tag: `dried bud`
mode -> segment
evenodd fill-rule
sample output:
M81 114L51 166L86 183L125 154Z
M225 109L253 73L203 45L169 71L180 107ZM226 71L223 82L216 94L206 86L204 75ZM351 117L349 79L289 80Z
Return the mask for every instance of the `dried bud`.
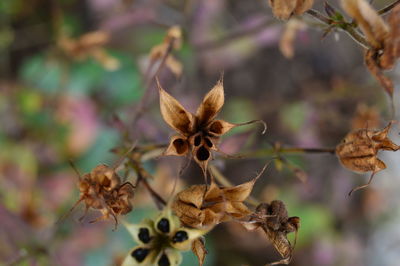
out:
M187 155L190 151L195 160L205 173L209 161L212 157L211 151L219 151L217 145L220 137L235 127L258 122L262 122L266 130L266 126L264 122L256 120L240 124L235 124L220 120L215 119L217 115L220 111L224 103L224 87L223 89L222 78L214 87L211 91L209 91L198 108L195 115L189 112L173 97L163 89L157 79L160 96L160 105L161 113L166 123L180 135L171 138L169 145L163 155L175 155L180 156Z
M267 265L285 264L289 264L292 257L293 250L296 242L298 230L300 226L300 217L289 217L285 206L283 202L278 200L273 200L270 204L264 203L257 206L256 210L253 214L251 219L247 222L243 223L248 230L253 230L259 227L263 229L267 236L283 259L269 264ZM287 238L287 234L295 231L296 234L293 246Z
M353 189L350 193L360 188L366 187L372 180L373 174L386 168L386 164L377 157L379 150L397 151L400 147L392 142L387 136L391 126L391 122L382 131L366 129L359 129L348 133L341 143L336 148L336 153L343 166L350 170L357 172L362 172L362 173L371 171L372 173L371 177L367 185Z
M292 15L301 15L313 6L314 0L269 0L269 5L271 6L273 13L276 17L280 19L285 20L289 19Z

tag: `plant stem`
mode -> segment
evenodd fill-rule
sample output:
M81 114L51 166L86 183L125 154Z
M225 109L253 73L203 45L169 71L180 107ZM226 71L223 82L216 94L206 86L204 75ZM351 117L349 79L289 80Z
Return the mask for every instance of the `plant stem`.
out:
M365 38L356 31L354 30L353 26L351 26L349 22L347 27L339 27L339 29L341 29L347 33L350 37L363 47L367 49L371 48L370 47L369 43L367 42ZM312 9L309 10L305 12L308 14L319 21L329 26L331 26L334 22L333 20L325 16L316 10Z
M283 154L314 153L327 153L334 154L336 149L332 148L305 148L293 147L291 148L278 148L262 149L241 154L240 153L241 157L247 158L251 157L254 158L259 157L272 156L278 154Z
M400 0L396 0L396 1L383 8L377 12L379 15L383 15L385 14L395 7L396 5L400 3Z

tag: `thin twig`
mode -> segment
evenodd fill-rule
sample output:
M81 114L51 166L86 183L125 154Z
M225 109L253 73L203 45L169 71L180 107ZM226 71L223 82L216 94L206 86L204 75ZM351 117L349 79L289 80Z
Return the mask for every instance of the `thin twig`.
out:
M246 153L240 154L242 158L255 158L268 156L272 156L278 154L288 154L317 153L327 153L334 154L336 149L332 148L301 148L297 147L287 148L278 148L272 147L274 148L263 149L252 151Z
M354 40L363 47L367 49L371 48L370 47L369 43L367 42L365 38L356 31L354 30L353 25L352 27L350 23L347 23L348 26L342 27L337 27L340 29L344 31ZM309 10L305 12L308 14L319 21L329 26L331 26L334 22L333 20L325 16L316 10L312 9Z
M400 3L400 0L396 0L396 1L381 9L377 12L379 15L383 15L385 14L391 10L398 4Z

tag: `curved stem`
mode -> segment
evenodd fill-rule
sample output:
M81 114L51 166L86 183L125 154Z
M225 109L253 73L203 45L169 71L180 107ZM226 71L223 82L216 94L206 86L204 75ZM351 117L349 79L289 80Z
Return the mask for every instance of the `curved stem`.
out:
M383 8L377 12L379 15L383 15L385 14L391 10L398 4L400 4L400 0L396 0L396 1Z

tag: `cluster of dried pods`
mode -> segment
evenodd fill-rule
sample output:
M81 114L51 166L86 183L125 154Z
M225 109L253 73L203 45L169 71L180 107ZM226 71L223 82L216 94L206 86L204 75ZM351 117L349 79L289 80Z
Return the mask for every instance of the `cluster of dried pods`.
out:
M162 116L167 124L179 134L172 137L168 146L162 155L189 156L201 167L206 183L201 185L194 185L179 192L169 200L164 209L155 220L145 220L139 224L125 224L128 230L139 245L131 250L122 263L123 266L138 265L179 265L181 261L181 251L191 248L202 266L207 253L203 235L213 229L217 224L234 220L240 222L249 230L262 229L282 258L268 265L288 264L291 260L300 224L300 217L289 217L284 203L278 200L259 204L254 211L250 210L245 203L258 179L266 167L253 179L240 185L228 187L220 187L212 177L210 186L207 183L208 165L213 156L212 152L221 152L218 147L219 138L233 128L258 122L264 125L263 134L266 130L266 125L261 119L238 124L230 123L216 118L224 104L224 91L222 79L206 94L195 114L190 113L172 96L164 90L157 79L160 98L160 108ZM400 55L400 5L394 8L388 19L389 27L378 14L365 0L342 0L342 5L346 12L358 23L370 46L365 55L365 61L369 69L392 97L394 84L380 72L392 68L396 60ZM135 187L129 182L123 182L115 169L102 164L95 167L91 172L79 177L80 198L71 209L71 211L81 202L85 202L85 213L80 219L84 218L89 208L100 210L103 215L90 222L113 218L116 227L118 223L117 216L129 213L132 209L132 201ZM392 124L390 122L383 130L359 129L350 132L336 148L335 152L344 167L355 172L373 172L367 184L353 189L350 193L369 185L375 173L386 168L386 164L377 157L380 150L398 151L400 147L392 142L387 136ZM182 33L179 27L171 27L163 43L153 48L150 54L150 68L160 59L177 77L182 74L182 65L169 53L174 49L180 49ZM88 54L101 59L103 54L101 46L109 39L105 36L94 33L75 41L64 37L60 42L60 46L65 52L80 58ZM313 0L268 0L275 17L285 20L308 11L313 6ZM293 245L288 239L286 235L292 232L296 233ZM335 11L331 8L332 17Z

